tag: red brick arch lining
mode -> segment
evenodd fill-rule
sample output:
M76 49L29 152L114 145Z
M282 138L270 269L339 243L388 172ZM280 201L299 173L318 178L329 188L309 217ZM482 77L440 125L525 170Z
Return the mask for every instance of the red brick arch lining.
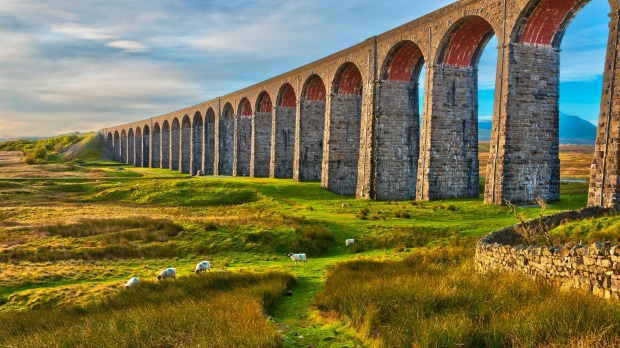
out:
M279 106L282 107L296 107L296 97L295 92L293 88L290 84L286 83L281 89L279 99Z
M520 42L524 43L546 45L553 45L555 38L561 27L569 17L573 10L578 4L584 0L542 0L536 6L526 22Z
M342 65L334 80L334 92L337 94L356 95L360 95L362 91L362 78L361 74L359 70L355 64L349 62Z
M468 67L477 65L477 61L482 50L494 33L493 27L484 18L476 16L469 16L456 23L453 28L449 33L447 45L443 57L443 64L451 66Z
M326 90L325 85L322 79L317 75L313 75L307 80L306 84L304 96L306 100L315 101L324 101L326 98Z
M135 136L137 137L141 137L142 136L142 132L140 127L137 127L136 130Z
M259 96L257 106L257 111L260 112L272 112L272 102L270 97L268 93L266 92L262 92ZM251 114L251 109L250 112Z
M252 116L253 112L252 111L252 107L248 99L247 98L243 98L239 105L239 115L242 116Z
M423 54L418 45L411 41L405 41L395 46L390 53L388 58L386 61L383 74L385 80L407 82L415 80L421 62L424 62Z

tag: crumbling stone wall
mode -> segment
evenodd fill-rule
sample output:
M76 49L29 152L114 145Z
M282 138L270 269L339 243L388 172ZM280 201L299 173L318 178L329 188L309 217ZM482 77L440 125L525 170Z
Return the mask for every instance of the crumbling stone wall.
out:
M606 298L620 299L620 246L605 242L595 243L589 246L571 243L555 247L547 246L527 246L522 244L522 239L515 229L519 225L513 225L494 231L477 242L475 258L475 267L479 272L500 271L512 271L522 273L536 278L550 281L569 288L583 289L599 297ZM613 210L596 207L582 209L578 211L568 211L544 217L541 221L547 228L551 229L568 222L592 218L615 212ZM526 223L535 227L539 222L534 219Z

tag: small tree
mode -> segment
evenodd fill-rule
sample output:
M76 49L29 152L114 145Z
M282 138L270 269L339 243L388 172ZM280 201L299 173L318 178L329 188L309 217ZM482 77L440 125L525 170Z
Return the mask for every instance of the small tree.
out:
M44 146L38 146L34 149L33 154L36 159L46 160L48 156L47 148Z
M538 215L534 223L527 221L527 217L524 210L513 205L510 201L506 200L506 204L512 209L513 216L518 219L520 223L516 226L515 230L520 236L527 245L539 244L541 237L544 238L546 243L551 246L552 244L548 229L543 220L544 213L548 207L547 203L542 198L538 197L536 203L539 207Z

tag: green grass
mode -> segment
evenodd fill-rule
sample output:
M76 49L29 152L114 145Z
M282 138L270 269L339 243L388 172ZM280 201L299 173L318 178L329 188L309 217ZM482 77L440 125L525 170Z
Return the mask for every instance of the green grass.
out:
M614 214L609 216L568 223L555 228L549 232L552 241L556 244L560 244L570 242L578 242L586 244L608 241L616 244L620 243L620 216Z
M39 311L63 311L75 304L89 308L84 322L94 325L96 321L109 322L106 315L128 327L132 325L120 313L132 313L132 322L166 342L165 333L153 328L152 321L140 319L136 313L143 311L158 322L157 307L149 303L121 311L109 301L129 277L138 276L141 280L152 280L165 267L176 267L181 277L190 276L196 263L205 259L211 261L215 271L228 270L227 274L242 275L275 271L294 275L298 279L289 296L271 298L268 306L256 305L258 313L266 309L275 321L266 326L270 344L290 346L358 346L371 343L377 337L360 334L364 329L342 316L318 315L312 310L315 296L323 289L327 270L340 263L365 257L377 262L396 262L412 254L446 245L468 245L464 258L472 251L471 241L495 229L517 222L509 208L484 205L481 199L466 199L425 202L374 202L340 196L323 190L318 182L299 183L292 180L199 177L192 178L170 170L132 167L122 164L76 158L71 166L88 177L0 180L0 247L0 321L5 312L31 319ZM197 320L191 306L208 306L203 300L186 297L183 301L165 307L182 325L171 327L176 330ZM561 200L550 205L548 213L585 206L587 198L582 186L575 190L563 183ZM59 345L80 345L87 339L97 342L89 328L79 335L81 341L71 341L69 330L76 330L76 324L66 317L61 317L64 328L56 327ZM309 263L291 267L288 252L307 252ZM105 334L114 336L117 331L128 336L128 329L107 324ZM176 298L178 290L171 289L156 300L163 303ZM37 346L25 333L19 342L26 346ZM343 241L348 238L356 238L355 247L346 249ZM534 218L539 211L533 207L525 207L526 215ZM183 333L192 347L194 333L193 329ZM422 259L419 267L434 267L431 260ZM230 318L217 316L209 325L218 326L218 321ZM231 299L241 301L230 289ZM41 340L44 333L32 333ZM229 308L234 305L220 297ZM277 329L283 333L270 336Z

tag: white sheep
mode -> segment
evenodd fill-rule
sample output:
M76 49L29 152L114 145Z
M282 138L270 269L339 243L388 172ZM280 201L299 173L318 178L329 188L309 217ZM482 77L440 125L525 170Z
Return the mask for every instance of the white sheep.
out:
M122 186L122 182L118 182L117 185L118 186Z
M287 254L296 265L298 261L301 262L307 263L307 258L305 253L300 253L298 254L292 253Z
M348 204L344 203L343 202L341 206L343 209L348 207Z
M153 182L157 182L157 179L153 179Z
M136 277L131 277L127 282L124 287L126 288L124 289L128 289L138 284L138 278Z
M169 278L176 279L176 270L173 268L166 268L165 270L161 271L159 275L157 276L158 280L161 280Z
M100 180L96 180L96 183L100 183Z
M208 270L210 272L211 265L209 261L202 261L196 265L195 272L197 275Z
M355 240L353 239L346 239L345 243L346 247L348 247L354 244L355 242Z

